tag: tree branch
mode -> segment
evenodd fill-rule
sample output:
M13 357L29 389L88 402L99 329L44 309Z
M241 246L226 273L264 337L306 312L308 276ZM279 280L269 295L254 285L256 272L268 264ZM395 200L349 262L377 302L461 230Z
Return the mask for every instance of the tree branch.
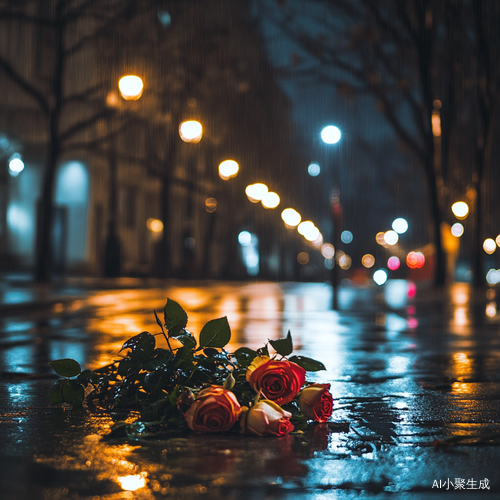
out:
M48 116L50 113L50 107L48 102L42 93L34 86L27 81L22 75L17 72L14 68L7 60L0 56L0 68L4 73L8 77L20 88L27 93L33 97L40 107L44 113Z

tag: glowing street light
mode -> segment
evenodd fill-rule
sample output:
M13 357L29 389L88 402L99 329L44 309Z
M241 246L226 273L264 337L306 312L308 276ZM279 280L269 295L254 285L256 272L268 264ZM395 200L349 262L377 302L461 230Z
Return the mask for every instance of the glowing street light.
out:
M203 129L201 123L195 120L189 120L181 123L179 127L179 134L181 138L184 142L191 143L197 143L201 140L203 133Z
M218 168L219 172L219 176L224 180L227 180L236 176L239 170L239 166L237 162L233 160L226 160L221 162Z
M276 208L279 204L280 202L280 198L278 194L274 192L266 192L261 201L263 207L268 209L272 209Z
M144 86L141 78L137 76L133 75L126 75L121 78L118 83L119 90L121 95L124 100L138 100L142 95Z
M292 227L296 227L301 221L301 216L298 212L291 208L287 208L282 211L281 216L282 219L286 225Z
M267 185L260 183L256 183L246 187L245 192L247 196L251 202L256 203L262 200L268 191Z
M461 219L465 219L468 215L469 211L469 207L468 206L465 202L461 201L454 203L451 208L452 211L456 218Z
M335 144L339 142L341 137L341 132L339 128L335 126L331 125L324 127L321 133L321 137L323 141L327 144Z

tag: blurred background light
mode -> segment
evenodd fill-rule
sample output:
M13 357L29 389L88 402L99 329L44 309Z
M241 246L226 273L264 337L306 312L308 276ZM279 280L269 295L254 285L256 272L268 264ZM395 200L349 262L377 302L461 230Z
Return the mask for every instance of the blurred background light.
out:
M486 307L485 312L486 316L491 318L496 316L497 311L497 307L495 302L491 302L486 305Z
M325 259L324 261L324 265L326 269L331 270L333 269L334 264L334 260L332 259Z
M319 229L317 227L313 226L312 228L308 227L303 235L305 239L311 242L315 241L318 237L319 237L320 233Z
M341 241L346 244L347 244L351 243L353 239L353 235L351 231L346 230L341 233Z
M314 240L311 241L311 242L314 247L319 249L320 248L322 247L323 243L323 236L320 231L318 235Z
M246 231L241 231L238 236L238 242L239 242L241 246L246 246L250 244L252 239L252 236L250 232Z
M321 137L323 141L327 144L335 144L339 141L341 137L341 133L338 127L331 125L330 126L326 126L321 132Z
M383 232L378 232L375 237L376 241L379 245L386 246L387 244L385 240L385 233Z
M406 262L409 268L413 269L417 269L422 268L425 263L425 259L424 255L420 252L415 252L413 251L408 253L406 258Z
M376 284L380 286L386 283L388 275L386 270L382 269L378 269L380 270L375 271L373 275L373 280Z
M284 221L287 226L294 227L301 223L301 217L299 213L295 210L291 208L287 208L282 211L281 216L282 220Z
M401 234L405 233L408 229L408 222L403 218L397 218L393 221L392 225L392 229L399 234Z
M163 231L163 224L161 220L153 218L149 218L146 223L147 228L152 232L157 233L158 233Z
M16 177L23 171L25 167L24 163L21 158L20 154L16 153L10 157L9 162L9 174L14 177Z
M465 219L467 216L469 212L469 208L467 204L463 201L459 201L459 202L454 203L451 208L452 211L455 216L459 219Z
M304 221L300 223L297 228L298 233L304 236L307 232L312 230L315 227L313 222L311 221Z
M486 279L489 285L496 285L496 284L500 283L500 270L492 269L491 269L487 272Z
M268 191L268 187L262 183L256 183L248 186L245 190L245 192L250 201L255 203L261 201L265 195Z
M321 252L322 256L326 259L333 259L335 252L334 246L330 243L324 243L321 248Z
M458 237L462 236L464 232L464 228L462 224L457 222L458 223L453 224L451 228L451 232L453 236Z
M400 259L396 256L392 256L388 259L387 264L388 268L393 271L398 269L400 266Z
M373 255L369 254L365 254L362 258L361 261L362 265L366 268L372 268L375 263L375 259Z
M321 170L319 165L316 163L311 163L308 167L308 174L313 177L315 177L319 175Z
M350 256L346 254L345 254L341 256L340 256L338 260L339 267L344 270L346 270L350 268L352 263L352 260Z
M207 212L212 213L216 211L217 207L217 201L215 198L211 197L205 200L205 207Z
M391 246L395 245L398 241L399 237L398 233L392 230L391 230L384 232L384 239L385 243Z
M489 238L486 238L483 243L483 247L484 251L488 254L492 254L495 252L496 248L496 243L493 239Z
M496 237L495 241L498 247L499 245L500 247L500 234Z
M308 253L304 252L300 252L297 257L298 264L305 265L309 262L309 257Z
M137 76L133 75L128 75L121 77L118 83L119 90L121 95L124 100L135 100L139 99L142 95L144 86L141 78Z
M200 122L193 120L189 120L181 123L179 127L179 134L181 138L184 142L191 143L197 143L201 140L203 133L203 128Z
M261 202L264 207L265 208L269 209L273 209L277 207L278 206L280 202L280 198L278 194L274 192L266 192L262 198Z
M237 162L233 160L225 160L219 164L218 171L219 169L219 175L223 180L227 180L232 178L237 175L239 170L239 166Z

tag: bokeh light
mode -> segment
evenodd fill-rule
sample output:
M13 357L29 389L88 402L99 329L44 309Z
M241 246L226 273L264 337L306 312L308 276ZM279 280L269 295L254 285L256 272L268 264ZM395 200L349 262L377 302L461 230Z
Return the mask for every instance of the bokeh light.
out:
M484 251L488 254L491 254L495 252L496 248L496 243L493 239L489 238L486 238L483 243L483 247Z
M338 127L330 125L331 126L326 126L321 132L321 137L323 141L327 144L335 144L340 141L341 136L341 132Z
M205 207L207 212L212 213L216 211L217 207L217 201L215 198L211 197L205 200Z
M225 160L219 164L218 170L219 172L219 176L224 180L228 180L236 176L239 170L239 166L237 162L233 160Z
M311 221L303 221L298 225L297 229L298 233L304 236L308 231L312 231L315 227L314 223Z
M415 252L413 251L408 253L406 258L406 262L409 268L414 269L418 269L422 268L425 263L425 259L424 255L420 252Z
M393 221L392 225L392 229L399 234L401 234L405 233L408 229L408 222L403 218L398 218Z
M462 202L464 201L461 201L454 203L451 208L452 211L455 216L459 219L465 219L467 216L469 212L469 208L467 204L468 203Z
M497 307L495 302L491 302L486 305L486 307L485 312L486 316L492 318L496 316L497 311Z
M385 233L383 232L378 232L375 238L377 243L382 246L387 246L387 244L385 240Z
M248 198L251 202L256 203L262 200L265 195L268 191L268 187L262 183L256 183L246 187L245 192Z
M301 221L301 215L295 210L291 208L287 208L282 211L281 216L282 220L286 223L285 224L291 227L296 227Z
M361 261L362 265L366 268L372 268L375 263L375 259L373 255L369 254L365 254L362 258Z
M304 252L300 252L297 257L298 264L305 265L309 262L309 257L308 253Z
M498 247L499 246L500 248L500 234L496 237L495 241Z
M269 209L273 209L277 207L278 206L280 202L280 198L278 194L274 192L269 192L265 193L261 201L261 202L264 207L265 208Z
M23 171L25 167L24 163L21 158L21 157L17 152L10 157L9 162L9 174L14 177L16 177Z
M391 246L395 245L398 241L399 237L398 233L392 230L390 230L384 233L384 239L385 243Z
M324 243L321 248L321 252L322 256L326 259L333 259L333 258L335 254L335 249L333 245L329 243Z
M489 285L495 285L499 283L500 283L500 270L492 269L491 269L487 272L486 277L486 279Z
M312 228L308 227L303 235L305 239L311 242L315 241L318 237L319 237L320 233L319 229L317 227L313 226Z
M380 286L386 283L388 276L387 271L384 269L380 269L376 271L375 271L373 275L373 280L376 284Z
M462 236L464 232L464 228L462 224L457 222L458 223L453 224L451 228L451 232L453 236L457 237L461 237Z
M346 230L341 233L341 241L346 244L347 244L351 243L353 239L353 235L351 231Z
M203 129L201 123L195 120L189 120L181 123L179 127L179 134L181 138L184 142L191 143L196 143L200 142L203 134Z
M252 237L251 233L247 231L241 231L238 236L238 241L241 246L247 246L251 243Z
M387 264L388 268L393 271L398 269L400 266L400 259L396 256L392 256L388 259Z
M119 477L116 478L116 481L119 483L123 490L130 491L135 491L145 486L147 473L143 472L143 473L136 475L131 475Z
M153 218L149 218L146 222L147 227L151 232L158 233L163 231L163 224L161 220Z
M338 260L339 267L344 270L346 270L350 268L352 263L352 260L350 256L346 254L345 254L341 256L340 256Z
M141 78L137 76L133 75L127 75L119 79L118 85L121 95L124 100L138 100L142 95L144 86Z
M321 170L319 165L316 163L311 163L308 167L308 174L313 177L315 177L319 175Z

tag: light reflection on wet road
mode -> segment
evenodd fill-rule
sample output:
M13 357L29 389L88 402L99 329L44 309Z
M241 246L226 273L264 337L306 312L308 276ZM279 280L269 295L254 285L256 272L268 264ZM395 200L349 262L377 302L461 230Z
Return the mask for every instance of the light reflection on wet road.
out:
M500 332L498 319L485 313L492 296L471 308L471 295L467 285L459 284L444 293L418 290L414 297L413 288L403 281L394 281L382 288L342 288L339 311L330 310L331 288L324 284L251 284L213 283L172 285L167 289L93 291L78 301L58 304L51 310L0 318L0 365L4 376L0 383L0 461L2 498L182 498L346 498L373 495L383 498L399 491L397 498L437 498L445 489L432 488L434 479L490 480L489 489L469 489L466 498L499 497L500 481L497 477L500 447L460 447L447 452L428 446L434 439L475 432L486 433L500 426ZM208 320L227 315L233 332L228 351L244 345L256 348L291 331L296 352L323 361L328 371L309 374L309 381L331 382L335 401L333 421L351 423L349 432L330 432L323 426L312 426L304 441L293 437L278 439L200 436L160 443L113 443L98 441L95 435L104 434L112 423L110 416L81 414L47 406L52 380L28 377L51 374L48 360L69 357L92 369L116 359L124 340L144 330L157 331L152 309L161 311L168 296L179 302L189 314L188 329L196 335ZM133 493L125 489L145 484Z

